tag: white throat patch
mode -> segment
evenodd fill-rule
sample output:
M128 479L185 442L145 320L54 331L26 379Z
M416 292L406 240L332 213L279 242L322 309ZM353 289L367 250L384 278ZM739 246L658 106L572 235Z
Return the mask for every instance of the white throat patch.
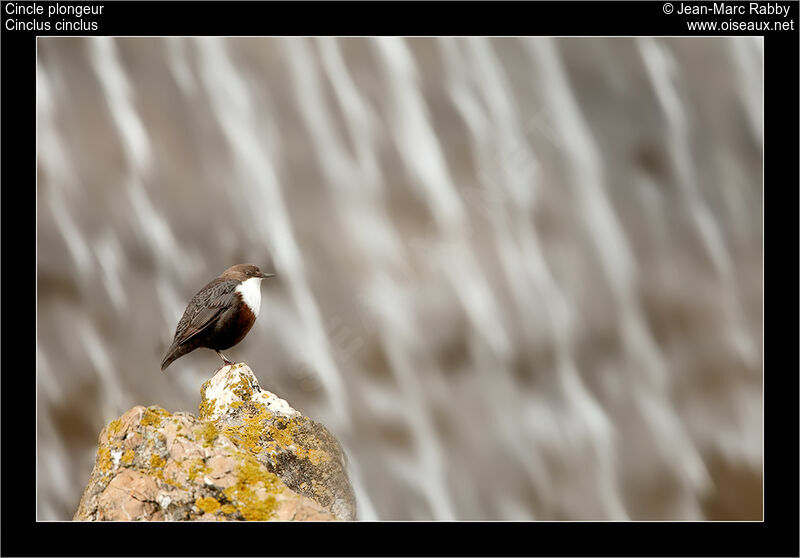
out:
M256 317L258 317L261 304L261 295L260 286L262 279L255 277L246 280L236 287L235 291L240 293L243 301L250 309Z

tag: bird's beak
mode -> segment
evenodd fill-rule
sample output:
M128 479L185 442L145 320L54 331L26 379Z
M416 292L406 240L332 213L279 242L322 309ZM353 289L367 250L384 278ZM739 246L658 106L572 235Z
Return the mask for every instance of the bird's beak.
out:
M259 275L262 279L266 278L270 278L275 276L275 274L273 273L267 273L263 272Z

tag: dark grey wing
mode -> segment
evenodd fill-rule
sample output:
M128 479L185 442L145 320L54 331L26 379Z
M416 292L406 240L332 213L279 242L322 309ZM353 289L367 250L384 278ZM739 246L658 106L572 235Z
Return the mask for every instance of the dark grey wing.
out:
M172 343L173 347L185 343L207 328L227 309L234 304L235 290L239 282L231 280L227 281L220 281L214 280L193 297L177 327L175 338Z

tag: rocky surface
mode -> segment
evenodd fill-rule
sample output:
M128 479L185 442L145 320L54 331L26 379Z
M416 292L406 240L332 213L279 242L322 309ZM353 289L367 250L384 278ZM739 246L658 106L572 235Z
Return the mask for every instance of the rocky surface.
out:
M294 410L287 402L260 388L252 370L243 363L223 368L203 386L199 418L184 412L170 413L159 407L135 406L101 431L95 465L74 520L353 520L356 511L354 494L347 478L344 455L336 439L323 427Z

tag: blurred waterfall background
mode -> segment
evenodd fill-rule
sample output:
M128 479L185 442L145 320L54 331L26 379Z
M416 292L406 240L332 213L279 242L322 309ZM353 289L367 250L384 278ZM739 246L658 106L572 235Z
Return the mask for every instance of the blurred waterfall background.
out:
M38 520L70 520L93 467L98 434L104 425L138 403L197 414L200 386L221 364L213 351L197 350L161 373L158 366L189 297L228 266L246 261L279 274L262 285L262 313L248 337L226 354L253 367L262 385L332 431L344 445L362 520L758 520L762 519L763 41L759 38L38 38L37 340Z

